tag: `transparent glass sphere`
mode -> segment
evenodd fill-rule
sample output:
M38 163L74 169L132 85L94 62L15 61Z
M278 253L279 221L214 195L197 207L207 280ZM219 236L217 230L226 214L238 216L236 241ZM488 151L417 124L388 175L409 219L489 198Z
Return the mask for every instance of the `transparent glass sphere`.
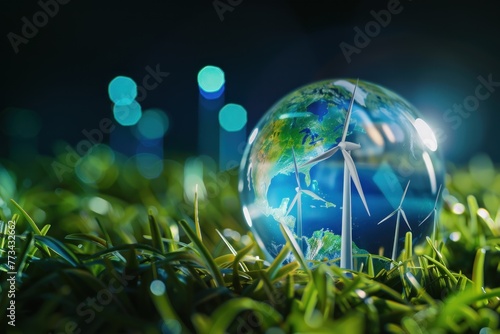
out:
M285 224L292 231L306 258L312 260L331 260L339 257L342 231L342 213L344 205L344 170L347 165L349 171L350 203L352 226L352 249L354 254L366 253L379 254L389 257L395 252L398 256L404 245L405 233L411 229L415 245L433 233L435 208L439 205L438 197L444 181L444 164L435 135L413 106L395 93L378 85L368 82L349 79L334 79L309 84L290 93L273 106L263 117L250 135L241 165L239 188L245 219L270 258L275 257L285 243L279 224ZM347 117L355 86L355 91L350 117ZM352 159L352 165L344 161Z

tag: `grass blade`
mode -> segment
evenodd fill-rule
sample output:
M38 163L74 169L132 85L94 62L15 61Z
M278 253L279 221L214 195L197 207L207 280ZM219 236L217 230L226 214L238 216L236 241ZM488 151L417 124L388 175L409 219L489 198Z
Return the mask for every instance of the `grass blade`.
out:
M29 214L13 199L10 200L17 209L21 212L36 235L43 235L41 231L36 224ZM46 253L50 256L50 252L48 248L46 246L42 245L42 247Z
M159 225L152 214L151 210L148 216L153 246L154 248L158 249L161 254L165 254L165 248L163 243Z
M302 251L297 243L290 230L284 223L280 224L280 228L285 239L290 245L291 249L295 256L296 261L298 261L304 271L308 274L311 279L312 275L307 265L303 255Z
M66 246L56 239L48 236L35 235L35 240L41 244L41 246L45 246L51 249L62 258L75 267L79 267L81 263L80 261L73 252L69 250Z
M209 252L202 242L197 236L195 232L191 229L186 221L182 220L179 223L189 238L193 243L195 245L204 261L207 265L210 272L214 280L217 287L225 285L224 280L218 268Z

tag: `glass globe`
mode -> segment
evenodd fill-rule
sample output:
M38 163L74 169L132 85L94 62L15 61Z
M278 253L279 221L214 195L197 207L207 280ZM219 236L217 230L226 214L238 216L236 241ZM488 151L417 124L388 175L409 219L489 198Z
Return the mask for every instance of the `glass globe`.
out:
M348 79L334 79L309 84L290 93L273 106L262 118L250 135L241 165L239 188L245 220L270 258L275 257L286 242L280 229L280 224L286 225L293 234L306 259L325 261L339 258L341 253L343 213L350 216L350 224L344 227L345 242L352 239L352 254L372 253L397 258L404 245L405 233L411 229L414 245L433 234L435 209L439 204L439 194L444 181L444 165L435 135L413 106L395 93L376 84Z

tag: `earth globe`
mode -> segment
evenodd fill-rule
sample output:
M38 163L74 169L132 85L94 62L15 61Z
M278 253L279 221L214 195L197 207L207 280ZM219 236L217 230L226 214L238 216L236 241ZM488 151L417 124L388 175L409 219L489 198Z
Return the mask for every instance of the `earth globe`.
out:
M368 254L379 254L396 260L404 246L406 232L411 231L414 246L435 232L435 221L444 179L444 163L438 147L438 143L432 129L411 104L395 93L377 84L349 79L332 79L309 84L288 94L267 111L250 134L240 169L239 191L245 220L269 259L276 257L287 241L279 225L284 225L290 233L307 261L341 261L342 266L352 269L352 261Z

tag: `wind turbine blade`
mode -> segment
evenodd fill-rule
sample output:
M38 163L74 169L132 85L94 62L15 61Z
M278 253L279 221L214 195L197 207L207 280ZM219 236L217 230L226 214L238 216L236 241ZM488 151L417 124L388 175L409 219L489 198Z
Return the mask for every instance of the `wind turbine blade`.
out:
M404 219L406 223L409 228L410 232L412 230L410 225L408 221L404 210L402 209L400 209L400 213L401 212Z
M440 193L442 189L442 185L441 183L437 193L435 202L434 209L438 208L437 207L437 205L440 195Z
M294 206L297 201L297 200L300 195L300 191L299 193L298 191L291 203L287 211L286 216L290 213Z
M403 202L405 197L407 193L408 188L410 183L410 182L409 180L402 196L399 207L402 207Z
M356 143L349 142L345 142L345 149L348 151L357 150L355 149L360 149L361 147L361 145Z
M340 147L336 146L335 147L331 149L326 151L320 155L310 160L301 166L304 166L312 164L318 162L323 161L329 158L335 154L339 149L339 148Z
M430 218L433 213L434 213L436 209L433 209L419 224L418 226L421 226L426 220Z
M379 222L377 225L380 225L381 224L392 217L397 213L398 209L395 210Z
M293 162L294 166L295 176L299 189L301 188L300 183L298 167L297 165L295 153L293 148L292 147Z
M418 226L421 226L426 220L430 218L433 213L436 214L437 214L437 204L439 199L440 193L442 189L442 184L441 184L438 190L436 197L435 204L433 210L431 210L429 214L420 222Z
M341 151L344 157L345 161L350 173L350 175L354 183L363 203L368 214L369 215L371 214L370 213L361 185L357 171L354 163L350 154L346 151L342 149Z
M326 203L327 201L311 191L307 190L303 189L305 190L301 190L303 193L313 198L313 199L321 201Z
M353 90L352 96L348 110L346 115L343 132L342 139L341 141L345 141L350 121L352 109L354 103L355 95L358 86L359 80L360 79L357 79L356 84Z

